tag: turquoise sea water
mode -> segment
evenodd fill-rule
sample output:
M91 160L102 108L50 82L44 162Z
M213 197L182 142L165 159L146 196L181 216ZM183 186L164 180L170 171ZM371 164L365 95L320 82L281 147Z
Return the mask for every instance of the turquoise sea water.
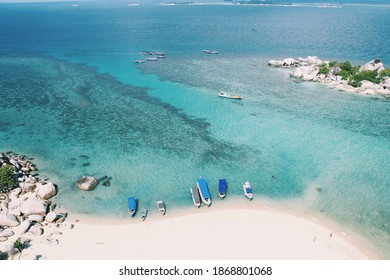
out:
M295 83L288 78L288 70L267 68L262 64L269 59L313 55L326 59L350 60L353 64L361 64L379 56L389 68L390 63L389 6L373 7L346 6L336 9L325 9L314 6L292 7L190 6L163 7L159 6L129 7L119 4L93 3L73 7L68 3L42 4L0 4L0 151L11 150L34 157L41 176L48 177L59 185L58 203L72 212L111 217L127 218L127 196L134 195L140 199L140 206L155 209L155 200L163 199L170 209L192 207L189 189L200 175L206 178L212 195L217 204L217 178L226 177L229 185L228 199L242 195L241 186L246 179L251 182L256 196L278 201L298 201L304 209L320 212L349 227L357 228L366 237L372 240L387 259L390 255L390 171L390 101L384 98L366 97L335 91L314 83ZM111 187L99 185L93 192L82 192L75 188L74 181L82 175L112 176ZM132 61L142 58L141 50L164 51L168 57L164 60L137 65ZM220 89L245 96L242 101L220 99L216 95ZM202 49L217 49L221 54L213 56L203 54Z

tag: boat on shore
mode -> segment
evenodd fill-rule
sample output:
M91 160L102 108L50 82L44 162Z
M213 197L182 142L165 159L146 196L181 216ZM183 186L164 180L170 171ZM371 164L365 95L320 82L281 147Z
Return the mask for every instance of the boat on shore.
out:
M148 211L149 210L145 208L142 210L141 217L142 221L144 221L146 219Z
M195 186L190 188L191 193L193 202L196 207L200 207L201 204L200 199L198 188Z
M158 211L164 215L165 215L166 210L164 202L161 200L156 202L158 210L160 210Z
M247 181L246 181L243 186L244 194L249 200L252 200L253 198L253 192L249 182Z
M227 184L226 179L219 179L219 195L222 200L226 195L227 188Z
M232 99L236 99L240 100L243 98L239 95L232 95L224 91L219 91L221 92L217 95L220 97Z
M197 180L197 185L199 192L200 196L203 202L208 206L212 205L211 204L211 196L208 189L207 184L205 180L206 179L201 178Z
M132 217L134 217L135 214L137 210L137 198L135 197L129 197L128 200L128 210Z

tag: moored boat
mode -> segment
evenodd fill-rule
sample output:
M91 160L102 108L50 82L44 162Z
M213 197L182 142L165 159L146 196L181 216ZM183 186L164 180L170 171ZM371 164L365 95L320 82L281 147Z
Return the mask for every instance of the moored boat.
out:
M208 189L207 184L205 180L206 179L201 178L197 180L197 185L199 192L200 196L203 202L208 206L212 205L211 204L211 196Z
M253 192L249 182L247 181L246 181L243 186L244 194L249 200L252 200L253 198Z
M146 61L144 60L135 60L135 63L144 63Z
M190 188L191 193L193 202L196 207L200 207L201 204L200 199L198 188L195 186Z
M132 217L134 216L137 210L137 198L135 197L129 197L128 200L128 210Z
M219 51L215 50L210 50L204 49L203 52L207 54L219 54Z
M219 91L221 92L217 95L220 97L222 97L232 99L241 99L243 98L239 95L232 95L224 91Z
M156 57L151 57L147 58L147 61L156 61L159 59Z
M144 208L142 211L141 215L141 219L144 221L146 219L148 211L148 209Z
M156 202L158 210L160 210L158 211L164 215L165 215L166 210L164 202L161 200Z
M227 188L227 184L226 179L219 179L219 195L222 200L226 195Z

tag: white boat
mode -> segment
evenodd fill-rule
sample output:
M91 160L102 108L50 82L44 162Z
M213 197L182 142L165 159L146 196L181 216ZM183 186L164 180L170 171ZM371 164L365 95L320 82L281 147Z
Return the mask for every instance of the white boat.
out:
M148 211L148 209L144 208L142 211L141 215L141 219L144 221L146 219Z
M238 100L242 99L242 97L238 95L232 95L224 91L219 91L221 92L217 95L220 97L222 97L232 99L238 99Z
M219 51L215 50L208 50L207 49L203 50L204 53L209 54L219 54Z
M135 63L144 63L146 61L144 60L135 60Z
M201 203L200 202L200 198L198 188L195 186L190 188L191 193L193 202L196 207L200 207Z
M158 210L160 210L158 211L164 215L165 215L166 210L164 202L161 200L156 202Z
M147 61L156 61L159 59L156 57L151 57L147 58Z
M244 194L249 200L252 200L253 198L253 192L249 182L247 180L243 186Z

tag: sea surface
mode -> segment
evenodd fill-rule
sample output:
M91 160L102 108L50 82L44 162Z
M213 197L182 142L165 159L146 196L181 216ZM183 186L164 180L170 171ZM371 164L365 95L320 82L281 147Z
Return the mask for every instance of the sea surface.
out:
M363 96L336 91L315 83L295 83L289 77L288 70L269 68L263 65L266 60L313 55L329 60L350 61L354 64L363 64L378 57L390 68L390 5L375 6L347 5L336 8L322 8L315 4L292 6L236 6L228 5L172 6L148 5L130 8L125 1L114 3L92 2L22 4L0 4L0 152L10 150L34 158L41 177L48 178L59 185L58 205L74 213L128 219L127 196L136 196L139 200L139 206L149 208L151 215L156 214L155 200L165 200L168 211L193 207L189 189L201 175L208 183L214 203L228 203L233 199L242 197L242 184L249 179L257 200L265 199L277 202L294 202L307 211L321 213L370 239L385 259L390 257L390 100L376 96ZM93 192L83 192L74 187L75 180L83 175L111 177L111 186L99 185ZM145 59L142 50L165 51L166 58L157 62L133 63L137 59ZM219 177L228 180L228 196L223 202L219 201L217 187ZM245 97L240 102L217 97L220 89ZM202 49L219 50L219 55L205 55Z

